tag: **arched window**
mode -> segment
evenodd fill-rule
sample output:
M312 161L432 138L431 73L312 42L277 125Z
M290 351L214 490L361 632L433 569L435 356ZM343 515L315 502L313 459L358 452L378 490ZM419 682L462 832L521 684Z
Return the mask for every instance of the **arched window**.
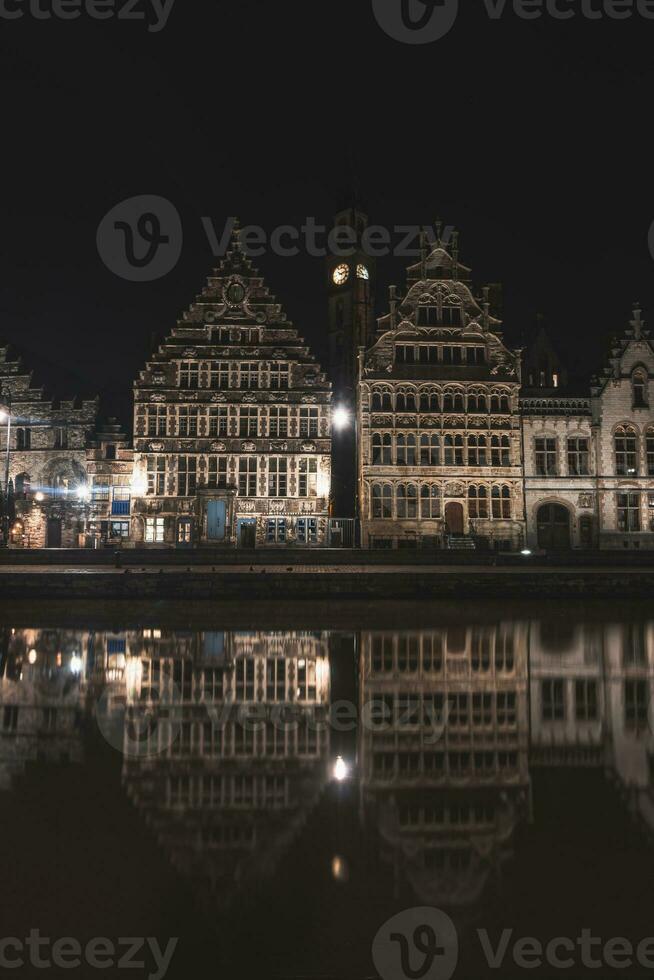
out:
M641 369L637 369L632 376L633 408L644 408L648 407L647 389L647 374Z
M648 476L654 476L654 426L651 426L647 429L646 436L647 470Z
M510 406L510 401L508 395L503 395L500 399L500 412L506 414L510 414L511 409Z
M431 393L422 393L420 396L420 412L439 412L439 402L438 393Z
M511 501L510 488L507 486L493 486L492 491L492 514L493 518L504 519L509 519L511 516Z
M616 475L629 476L637 475L638 468L637 459L638 451L636 430L632 427L627 425L621 425L615 431L615 451Z
M404 434L398 434L396 441L396 465L407 465L406 440Z
M437 433L427 434L422 433L420 441L420 465L440 466L440 437Z
M402 392L396 393L396 412L402 412L406 411L406 395Z
M468 437L468 465L473 466L487 466L486 445L486 437L482 435L478 436L472 435Z
M454 398L452 393L446 392L443 397L443 412L452 412L454 409Z
M470 486L468 489L468 506L470 518L488 518L488 495L486 486Z
M429 485L425 484L421 486L420 497L420 505L421 517L425 519L432 519L439 518L441 513L441 500L440 487L435 484Z
M415 435L409 434L406 439L406 457L408 466L417 466L416 440Z
M405 396L406 400L406 412L416 412L417 410L416 398L414 392L407 392Z
M482 394L473 394L468 396L468 413L487 414L487 403L486 396Z
M464 466L463 447L463 437L459 435L454 436L450 435L446 435L444 441L444 464L447 466Z
M388 519L392 518L392 486L389 484L373 484L371 496L372 506L372 517L380 519Z
M372 465L388 465L392 464L392 442L390 433L383 433L374 432L372 439Z
M371 411L382 411L382 393L378 390L374 390L372 394Z
M382 411L393 411L393 406L392 395L390 391L384 391L382 394Z
M417 518L417 487L413 484L398 484L396 494L396 499L397 515L398 519L407 518Z
M16 476L15 483L15 492L16 496L22 496L29 493L30 489L30 475L27 473L21 473Z
M454 394L454 411L464 413L465 409L464 398L463 394L459 392Z

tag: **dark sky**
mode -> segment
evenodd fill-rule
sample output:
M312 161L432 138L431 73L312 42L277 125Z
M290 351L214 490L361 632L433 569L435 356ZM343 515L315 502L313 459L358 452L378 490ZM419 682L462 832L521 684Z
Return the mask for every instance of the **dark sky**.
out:
M462 260L472 266L476 283L503 281L505 332L513 340L543 312L562 351L581 367L595 367L608 335L622 327L636 299L650 316L654 308L648 231L654 216L651 137L654 20L522 20L509 10L497 22L489 19L480 0L464 0L456 25L445 38L425 46L400 44L384 34L373 16L370 0L177 0L165 30L150 34L143 22L0 19L2 216L0 236L0 337L83 378L79 389L102 391L106 411L119 409L149 348L153 330L163 335L193 298L214 262L199 218L209 215L219 227L231 213L271 230L278 224L300 224L309 214L326 223L355 174L373 222L385 225L431 222L438 216L460 228ZM137 194L158 194L172 201L182 217L185 249L174 272L152 283L127 283L109 272L98 256L94 239L100 219L117 202ZM322 351L326 317L322 261L304 255L293 259L267 255L256 262L302 332ZM405 259L380 262L377 308L384 309L388 283L404 284Z

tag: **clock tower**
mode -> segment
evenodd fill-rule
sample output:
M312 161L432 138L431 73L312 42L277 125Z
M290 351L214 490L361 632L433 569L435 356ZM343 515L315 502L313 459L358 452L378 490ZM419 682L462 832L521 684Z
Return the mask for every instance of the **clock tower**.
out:
M374 332L374 302L375 262L363 249L362 239L368 224L368 216L358 207L349 207L335 215L334 229L343 229L339 250L347 251L343 244L347 239L345 229L351 229L357 237L350 254L345 256L330 254L326 261L326 274L328 297L328 320L329 366L336 405L340 401L353 406L358 370L357 356L359 347L370 347Z

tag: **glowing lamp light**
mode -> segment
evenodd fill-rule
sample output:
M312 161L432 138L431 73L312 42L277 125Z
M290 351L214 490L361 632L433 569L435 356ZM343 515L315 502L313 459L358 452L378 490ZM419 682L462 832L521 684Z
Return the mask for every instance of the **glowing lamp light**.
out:
M77 654L73 654L70 661L70 669L72 673L77 674L81 673L82 667L82 660Z
M78 498L82 501L87 501L90 497L90 490L88 485L80 485L77 489L77 494Z
M142 473L135 473L132 478L131 483L132 494L137 497L145 495L147 488L147 481L145 475Z
M521 555L526 556L530 556L532 553L533 552L529 549L524 549L521 551Z
M6 422L9 416L9 413L4 409L0 409L0 423L2 423Z
M333 425L337 431L341 431L347 428L351 422L351 413L345 406L339 406L334 409L332 417Z
M29 652L28 656L28 660L31 665L35 664L35 663L37 659L37 652L35 649L31 649Z
M44 494L40 491L35 494L34 500L35 499L38 503L42 502L45 498L44 499Z
M343 781L349 776L349 768L344 759L340 756L338 756L334 764L333 771L333 777L338 783Z

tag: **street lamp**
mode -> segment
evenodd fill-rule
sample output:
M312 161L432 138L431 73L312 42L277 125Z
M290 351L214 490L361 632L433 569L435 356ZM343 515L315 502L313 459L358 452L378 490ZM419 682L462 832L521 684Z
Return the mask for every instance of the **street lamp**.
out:
M8 548L9 540L9 484L10 462L11 418L11 395L8 393L3 396L6 401L6 407L0 408L0 423L7 425L6 440L6 454L5 463L4 486L3 527L3 546Z

